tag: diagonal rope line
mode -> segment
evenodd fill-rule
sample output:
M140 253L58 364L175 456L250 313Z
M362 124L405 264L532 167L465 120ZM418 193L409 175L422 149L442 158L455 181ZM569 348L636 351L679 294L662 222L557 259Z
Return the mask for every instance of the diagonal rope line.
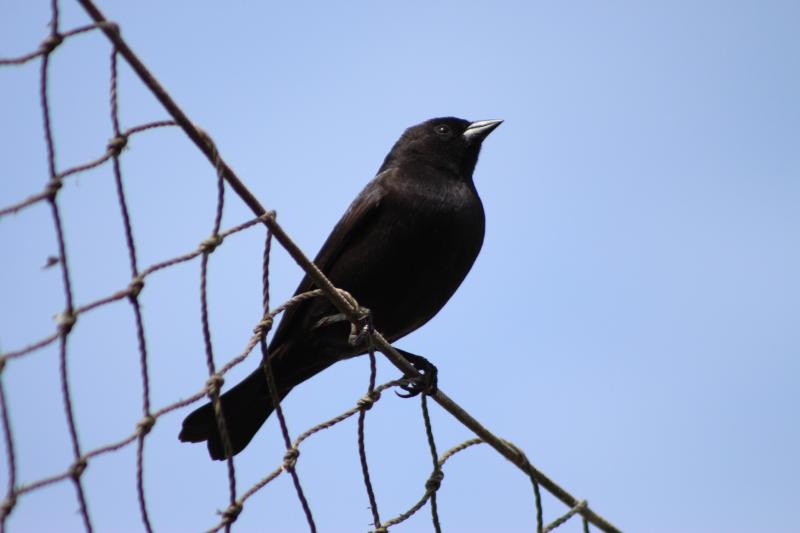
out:
M133 309L135 320L136 333L140 359L140 368L143 392L142 402L143 420L152 420L150 412L150 385L148 365L148 357L141 308L138 297L143 284L139 277L136 250L131 222L123 185L120 158L122 145L112 152L112 165L119 205L124 227L125 239L128 251L132 279L139 281L135 288L131 290L128 299ZM145 438L153 424L146 424L138 437L136 457L136 483L137 495L142 521L146 531L152 533L153 530L147 509L144 487L144 450ZM119 123L117 69L117 52L114 48L111 53L110 70L111 74L110 83L110 103L111 117L115 138L121 138L121 132Z
M209 256L223 240L219 234L224 206L224 182L222 176L217 171L217 198L216 209L211 237L202 243L200 290L202 331L209 377L208 384L208 395L212 404L217 425L225 451L229 494L229 505L233 506L236 501L236 485L235 468L230 440L220 399L220 391L223 381L222 376L216 373L208 315L207 290L207 273ZM231 525L238 515L231 513L226 516L228 520L225 525L226 531L230 531ZM210 138L206 135L206 141L217 154L216 148Z
M359 457L362 469L362 474L370 505L373 521L373 525L377 527L381 522L376 498L370 476L366 452L365 439L365 424L366 412L372 407L374 400L372 402L364 403L359 412L357 431L357 438ZM377 370L374 344L372 338L373 329L371 318L368 317L367 331L369 347L368 353L370 366L370 373L368 389L366 397L371 399L375 398L375 385Z
M540 489L539 484L535 476L529 476L532 483L533 488L536 511L536 528L537 533L543 533L543 510L542 506Z
M548 533L554 530L559 527L565 523L577 513L586 508L587 504L586 500L581 500L571 509L566 513L552 522L543 529L543 533Z
M2 370L0 368L0 420L2 420L3 436L5 442L8 477L6 495L2 503L0 503L0 533L5 530L5 520L12 510L16 503L16 488L17 470L15 450L10 420L3 381Z
M286 453L284 457L283 470L288 472L292 478L294 487L307 521L310 531L316 533L317 529L307 500L303 490L295 467L299 454L298 448L292 445L286 420L284 414L269 358L268 347L266 340L267 328L263 328L261 332L260 341L262 356L261 364L270 393L275 413L279 421L281 432L286 448ZM269 282L269 274L270 254L272 238L272 232L268 230L264 249L262 270L263 274L263 283L262 302L265 315L269 313L269 301L270 297Z
M432 429L427 403L427 393L420 394L422 414L428 442L431 453L433 465L433 471L432 478L438 479L435 489L430 493L431 511L431 517L435 532L441 533L441 526L439 520L436 493L438 490L438 485L444 477L437 459L438 455Z
M63 41L59 34L59 21L58 0L52 0L51 8L52 14L50 25L51 31L49 39L52 44L42 55L40 74L40 99L47 152L47 160L51 186L54 192L48 199L55 228L65 301L65 310L62 315L59 333L59 372L63 402L75 461L71 473L71 477L78 498L85 529L90 532L93 530L85 494L81 480L81 476L87 463L80 461L81 454L68 377L68 336L76 320L72 314L73 306L73 297L61 216L56 197L60 182L56 170L55 152L48 95L48 71L50 54Z

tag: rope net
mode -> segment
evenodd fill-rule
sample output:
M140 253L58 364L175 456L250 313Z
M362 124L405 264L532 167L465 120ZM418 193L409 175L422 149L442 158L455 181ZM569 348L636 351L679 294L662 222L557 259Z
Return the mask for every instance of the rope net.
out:
M208 523L208 531L231 530L240 514L246 511L248 499L280 476L289 476L311 532L333 526L316 523L311 500L305 495L297 467L303 442L354 417L357 421L357 446L366 498L372 517L372 532L384 532L399 525L428 505L433 531L442 531L435 496L444 483L445 466L455 455L477 446L490 446L519 468L530 481L532 501L529 527L541 533L550 531L573 518L581 520L585 532L592 526L611 533L617 529L530 464L524 453L513 444L493 435L441 391L421 395L420 408L431 456L430 474L416 503L395 517L381 514L379 498L372 485L365 441L365 417L387 391L409 384L405 379L376 384L376 352L380 352L406 375L416 375L416 371L372 326L352 296L332 286L277 223L275 213L266 211L224 161L210 137L192 123L123 40L116 24L106 20L91 0L78 0L93 23L64 31L60 28L58 0L51 0L50 31L37 49L19 57L0 59L0 67L9 68L38 63L39 102L46 148L47 176L41 191L0 208L0 221L38 205L46 206L52 221L57 253L47 259L45 268L59 268L63 293L63 310L56 316L53 332L24 346L0 353L0 418L6 469L0 478L7 485L0 507L0 530L5 531L9 518L22 501L51 485L70 484L85 531L96 529L84 477L91 462L130 448L135 449L136 497L142 528L149 532L159 528L150 515L145 479L153 473L144 450L152 429L162 416L209 397L226 447L230 447L218 397L226 374L246 359L257 347L266 355L266 337L279 313L308 298L328 298L352 323L355 331L368 337L370 370L366 393L353 401L351 408L292 437L278 398L273 398L285 452L258 482L242 491L238 485L234 458L227 459L227 500L216 523ZM182 131L211 163L216 179L216 201L210 223L211 233L192 250L144 267L139 259L120 160L132 139L166 128ZM117 440L88 450L81 444L74 389L69 370L74 358L69 348L75 327L89 312L98 312L119 301L126 301L132 312L142 393L139 419L130 421L130 432ZM200 261L200 318L208 380L190 396L164 405L152 405L151 364L141 297L152 277L185 263ZM58 168L51 112L49 75L54 52L90 32L103 32L110 43L109 53L108 98L112 136L98 158L64 169ZM88 170L107 165L111 167L130 275L126 286L86 304L76 299L64 223L62 185ZM53 345L57 354L58 380L71 451L71 461L63 469L40 478L20 479L14 428L36 422L15 417L7 392L8 368ZM213 255L233 234L264 231L262 312L253 318L253 331L239 355L219 366L213 345L209 320L208 269ZM121 124L118 99L118 64L124 60L172 118L125 127ZM269 276L271 248L276 240L315 282L318 289L295 296L274 308L270 306ZM477 435L439 455L428 408L429 397ZM221 227L228 189L255 214L253 218L232 227ZM543 517L542 488L567 507L547 524ZM272 380L271 368L261 360L266 379Z

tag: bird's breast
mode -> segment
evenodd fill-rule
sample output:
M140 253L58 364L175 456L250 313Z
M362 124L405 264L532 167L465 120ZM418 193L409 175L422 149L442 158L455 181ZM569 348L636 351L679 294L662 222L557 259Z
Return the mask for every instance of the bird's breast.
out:
M362 274L352 281L352 294L365 306L371 309L376 327L391 339L396 339L419 327L435 315L446 303L467 275L481 248L484 234L484 211L477 195L467 184L463 186L440 188L429 187L386 197L379 226L383 233L378 240L372 240L369 264L357 270Z

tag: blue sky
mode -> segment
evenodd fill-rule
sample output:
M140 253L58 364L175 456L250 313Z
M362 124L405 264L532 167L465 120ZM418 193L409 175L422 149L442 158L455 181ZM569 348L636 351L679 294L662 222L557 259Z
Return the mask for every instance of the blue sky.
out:
M441 388L497 434L524 448L533 464L626 532L797 531L793 509L800 469L797 406L800 402L800 98L800 5L792 1L556 2L255 3L146 2L100 4L101 8L188 115L214 138L226 160L311 257L404 128L436 115L506 119L486 142L474 177L488 214L485 245L469 277L439 316L397 346L425 355L439 366ZM211 232L215 195L214 170L176 128L133 137L121 160L141 268L193 249ZM124 300L81 317L70 338L70 373L81 445L85 451L129 435L141 413L141 387L131 308ZM40 205L0 220L0 350L13 350L50 333L64 301L58 269L40 269L56 248L49 210ZM207 379L199 320L199 261L151 275L141 295L156 408L198 391ZM209 461L204 447L180 444L176 437L187 408L159 419L146 446L146 488L153 525L161 531L196 531L210 526L227 501L225 466ZM86 303L127 286L130 274L109 165L68 179L59 195L77 304ZM52 57L50 93L59 170L98 157L112 133L108 113L108 42L98 33L69 39ZM21 483L63 471L72 461L58 383L57 349L53 346L9 363L2 376L10 407ZM473 448L449 461L439 498L443 528L449 531L531 531L535 520L529 482L491 449ZM385 519L404 511L420 496L430 469L418 402L387 395L367 416L367 445L381 514ZM358 467L354 420L308 440L297 468L321 531L367 531L371 518ZM43 189L47 174L35 63L0 69L0 204L6 205ZM240 352L259 317L261 230L232 236L210 259L210 325L218 363ZM139 531L133 447L93 460L84 477L93 521L99 531ZM367 387L367 362L363 358L339 364L293 392L284 403L292 434L349 408ZM66 482L20 498L8 524L11 531L82 530L73 488ZM306 531L289 479L281 477L250 500L236 525L239 530ZM33 51L47 34L48 3L13 0L0 6L0 57ZM284 452L274 419L235 461L241 491L279 464ZM119 67L122 128L167 117L125 66ZM291 295L302 273L276 246L271 277L274 305ZM440 452L471 436L436 405L431 413ZM222 225L227 227L251 218L248 210L230 193ZM74 2L63 1L62 29L85 24L89 19ZM424 510L395 531L430 531L428 512ZM555 519L565 508L546 498L545 517ZM395 369L381 360L379 380L395 378ZM228 384L254 367L255 357L233 372Z

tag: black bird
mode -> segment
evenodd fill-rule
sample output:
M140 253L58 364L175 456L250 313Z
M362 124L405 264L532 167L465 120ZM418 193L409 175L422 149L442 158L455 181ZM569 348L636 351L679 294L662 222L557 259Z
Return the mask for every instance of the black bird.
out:
M451 117L429 120L406 130L386 157L376 176L354 200L323 245L314 262L335 286L348 291L361 306L369 309L375 329L393 342L425 324L445 305L468 273L482 246L485 222L483 207L472 180L482 141L503 121L489 120L473 122ZM340 360L366 353L365 343L354 346L349 342L350 325L323 296L299 304L286 312L269 345L269 356L279 397L283 398L296 386ZM260 367L220 397L233 455L243 450L274 409L263 371ZM205 404L186 417L179 437L181 441L197 442L208 441L209 455L218 461L226 457L211 404ZM295 294L315 289L313 282L306 275Z

